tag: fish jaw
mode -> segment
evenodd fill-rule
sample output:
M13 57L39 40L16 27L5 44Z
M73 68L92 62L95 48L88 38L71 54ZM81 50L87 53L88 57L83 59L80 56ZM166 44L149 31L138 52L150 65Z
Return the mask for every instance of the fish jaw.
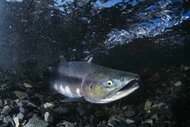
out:
M102 99L101 100L96 103L98 103L102 104L107 103L114 102L112 101L118 100L126 96L127 96L132 93L139 88L139 87L138 83L135 83L131 88L124 90L116 92L116 94L108 98Z

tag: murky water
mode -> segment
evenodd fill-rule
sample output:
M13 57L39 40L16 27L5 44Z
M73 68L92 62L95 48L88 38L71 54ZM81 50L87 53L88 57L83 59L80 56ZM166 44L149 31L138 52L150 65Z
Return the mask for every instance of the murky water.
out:
M18 74L23 71L28 75L37 73L44 68L54 63L60 55L64 55L69 60L81 60L89 55L94 55L94 62L100 64L124 70L135 70L154 67L161 67L184 64L189 66L190 62L189 58L190 44L189 45L190 37L190 26L189 21L190 17L190 2L187 0L107 0L96 0L92 1L86 0L80 0L76 1L72 0L50 0L46 1L34 0L26 1L18 0L0 0L0 67L1 77L4 78L4 74L14 73Z

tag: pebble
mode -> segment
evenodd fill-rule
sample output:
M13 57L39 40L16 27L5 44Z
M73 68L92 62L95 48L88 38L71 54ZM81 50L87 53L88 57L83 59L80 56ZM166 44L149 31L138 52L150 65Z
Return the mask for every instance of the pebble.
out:
M26 112L25 108L21 107L19 107L19 111L24 114Z
M151 125L147 123L143 123L145 124L141 124L137 127L151 127Z
M7 104L2 110L1 114L2 113L4 115L8 115L11 110L11 109Z
M49 114L51 113L47 112L44 114L44 120L47 122L52 123L53 121L53 117Z
M190 68L190 67L182 65L181 64L181 69L185 70L183 71L188 71Z
M83 109L85 108L79 107L78 106L77 110L80 116L83 116L87 113L86 110Z
M153 120L152 119L148 119L146 120L142 123L146 123L151 125L152 127L153 125Z
M14 91L14 93L16 96L17 97L22 100L28 97L28 94L24 92L20 91Z
M120 118L116 115L112 116L111 116L108 121L108 126L114 127L117 123L121 121L121 118Z
M178 87L182 85L182 83L183 82L179 81L175 83L174 86Z
M77 5L80 7L82 7L86 5L89 1L90 0L78 0Z
M134 124L128 124L127 127L136 127L136 125Z
M67 121L62 122L64 123L60 123L55 126L57 127L75 127L75 124Z
M13 120L15 124L15 127L19 127L20 123L19 124L19 119L16 115L16 118L14 115Z
M149 111L151 109L152 103L151 101L147 100L146 100L144 108L145 111Z
M130 108L126 111L128 112L125 112L125 114L128 118L132 117L137 113L135 111Z
M157 121L159 120L158 117L158 116L159 115L155 114L151 116L151 119L153 119Z
M3 123L6 123L4 124L9 125L9 123L13 125L14 127L14 122L12 118L9 116L3 118Z
M25 82L25 83L22 84L27 88L32 88L32 84L31 86L30 84Z
M48 127L48 123L45 121L40 119L35 115L33 115L33 116L24 127Z
M68 112L68 108L64 107L59 107L53 110L56 111L54 112L61 114L66 114Z
M124 106L123 105L122 110L126 110L128 106Z
M163 110L167 105L164 103L159 103L158 105L158 109L161 110Z
M134 120L130 119L127 119L126 122L127 124L131 124L134 123Z
M53 108L54 107L53 103L46 102L43 106L44 106L44 108L48 109L49 108Z
M3 106L3 102L0 98L0 108L4 107Z
M17 114L17 117L19 120L23 120L24 116L22 113L18 113L20 114Z

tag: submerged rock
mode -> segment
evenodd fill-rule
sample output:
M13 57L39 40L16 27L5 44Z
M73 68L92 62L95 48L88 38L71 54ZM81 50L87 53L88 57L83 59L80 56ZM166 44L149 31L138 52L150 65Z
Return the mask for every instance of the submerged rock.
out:
M145 103L144 109L145 111L149 111L151 109L152 103L151 101L147 100Z
M33 116L24 127L48 127L48 123L45 121L40 119L35 115L33 115Z
M179 81L175 83L174 86L178 87L182 85L182 83L183 82Z
M44 106L44 108L48 109L49 108L53 108L54 107L53 103L46 102L43 106Z

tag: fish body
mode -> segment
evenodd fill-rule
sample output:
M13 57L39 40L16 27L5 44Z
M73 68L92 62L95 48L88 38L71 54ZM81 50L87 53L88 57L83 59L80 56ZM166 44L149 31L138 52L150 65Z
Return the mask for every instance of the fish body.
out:
M85 98L86 101L94 103L108 103L117 100L126 96L134 91L139 87L137 82L139 79L139 75L137 74L121 71L109 68L91 63L79 61L72 61L70 62L66 61L62 61L55 70L55 74L54 79L51 83L52 87L58 92L70 98ZM124 87L128 87L125 90Z

